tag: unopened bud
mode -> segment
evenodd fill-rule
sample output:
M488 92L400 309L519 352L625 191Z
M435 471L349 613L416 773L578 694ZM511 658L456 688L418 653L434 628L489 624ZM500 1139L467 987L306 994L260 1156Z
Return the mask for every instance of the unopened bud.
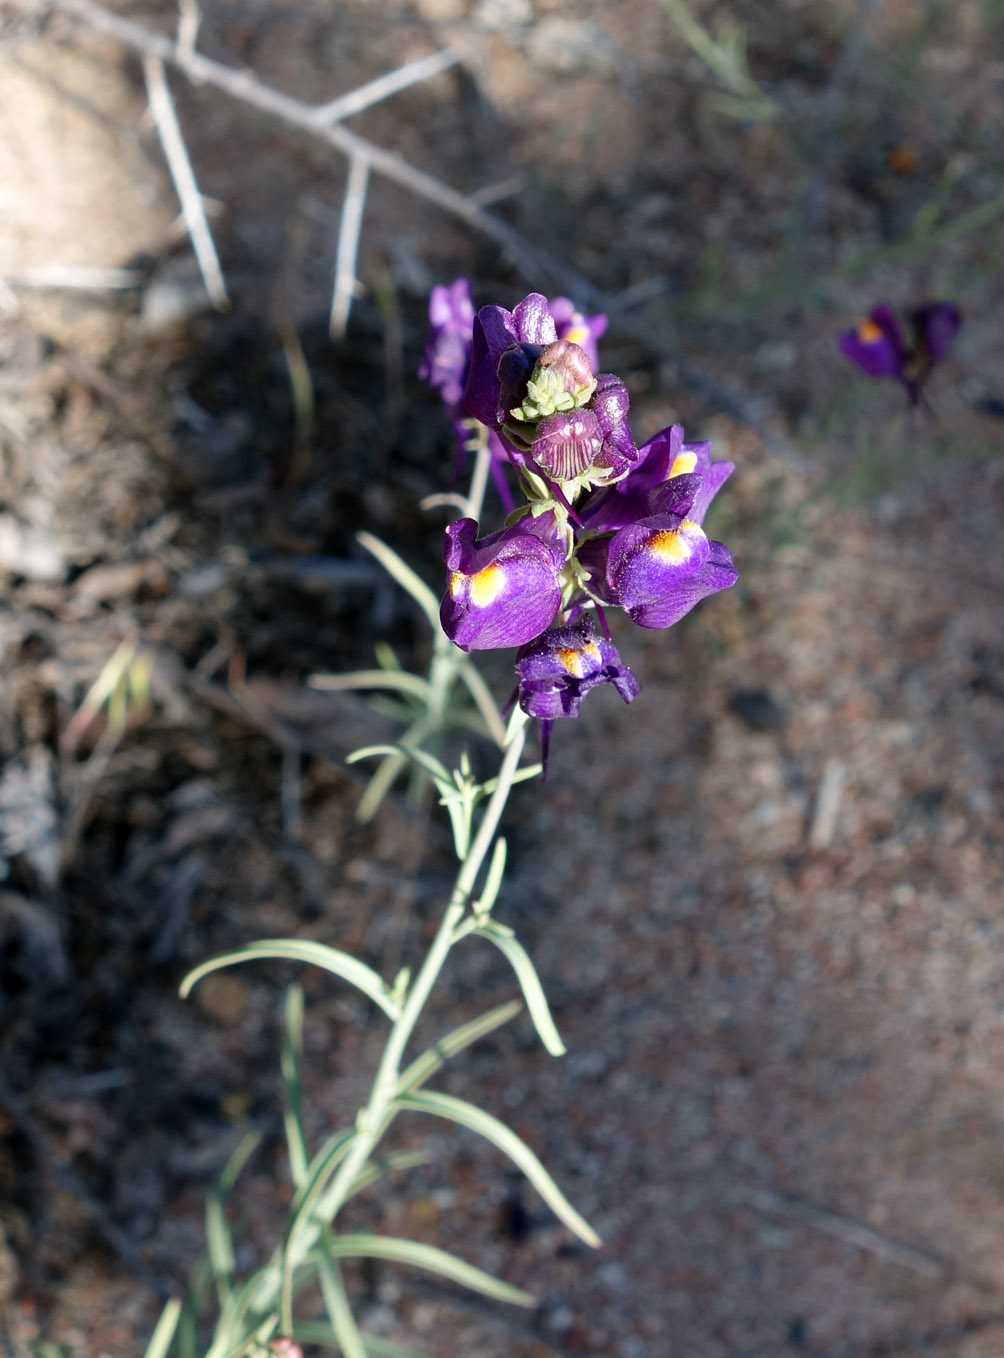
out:
M564 339L547 344L540 352L539 358L527 385L526 395L521 404L510 411L514 419L532 422L586 406L596 387L587 353L578 345Z

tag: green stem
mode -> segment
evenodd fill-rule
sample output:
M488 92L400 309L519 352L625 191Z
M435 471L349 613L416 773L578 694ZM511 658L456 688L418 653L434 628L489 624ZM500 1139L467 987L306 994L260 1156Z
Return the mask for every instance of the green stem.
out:
M348 1154L341 1164L327 1192L318 1204L318 1216L330 1222L345 1201L349 1188L367 1161L389 1123L390 1106L397 1093L404 1051L456 938L456 933L468 906L478 874L493 841L525 743L527 717L519 711L511 724L497 785L487 804L474 839L460 867L446 911L420 970L414 979L402 1012L390 1031L376 1075L370 1100L358 1119L359 1132Z

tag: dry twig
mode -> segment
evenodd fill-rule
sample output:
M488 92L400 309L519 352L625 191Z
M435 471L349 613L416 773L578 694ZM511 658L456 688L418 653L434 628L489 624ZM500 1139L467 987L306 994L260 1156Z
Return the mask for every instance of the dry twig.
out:
M181 205L186 225L209 298L216 310L226 310L229 305L225 284L200 194L177 117L162 60L149 54L143 57L143 67L150 106Z

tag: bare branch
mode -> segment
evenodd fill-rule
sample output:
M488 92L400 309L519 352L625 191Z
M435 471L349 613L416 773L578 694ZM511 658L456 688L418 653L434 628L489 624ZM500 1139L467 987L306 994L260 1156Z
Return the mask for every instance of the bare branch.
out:
M157 57L148 54L142 59L150 106L178 195L188 231L208 295L214 307L221 311L229 308L229 299L202 201L178 121L162 61Z
M141 271L132 269L53 264L31 267L7 273L5 277L6 282L0 281L0 295L4 295L4 289L13 296L12 288L5 285L35 289L107 290L132 289L142 287L143 275Z
M450 47L439 52L413 61L315 109L313 113L316 128L325 128L340 120L363 110L412 84L428 79L456 64L460 58L459 53Z
M340 226L336 258L335 283L330 314L329 331L333 338L340 339L344 337L352 300L357 284L355 269L370 167L363 158L353 157L350 161Z
M193 55L202 16L197 0L178 0L179 14L177 33L177 47L179 55L184 61Z

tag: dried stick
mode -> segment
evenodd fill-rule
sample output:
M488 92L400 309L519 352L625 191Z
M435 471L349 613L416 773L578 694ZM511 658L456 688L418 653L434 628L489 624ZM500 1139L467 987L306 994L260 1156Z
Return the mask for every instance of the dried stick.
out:
M194 54L195 44L202 17L197 0L178 0L179 11L177 33L177 47L180 55L187 59Z
M447 69L459 61L459 54L453 48L446 48L439 52L413 61L313 110L315 127L325 128L342 119L357 113L411 85L427 79Z
M330 314L329 329L332 338L339 339L344 337L352 300L356 287L356 262L369 174L369 164L361 157L351 157L343 204L336 257L335 282Z
M765 1189L751 1189L736 1191L737 1199L766 1214L807 1222L822 1232L882 1259L932 1278L944 1278L950 1271L943 1260L881 1233L861 1223L792 1195Z
M220 311L228 309L229 301L222 273L200 194L177 118L163 63L158 57L147 54L142 60L150 106L178 195L187 228L207 292L214 307Z

